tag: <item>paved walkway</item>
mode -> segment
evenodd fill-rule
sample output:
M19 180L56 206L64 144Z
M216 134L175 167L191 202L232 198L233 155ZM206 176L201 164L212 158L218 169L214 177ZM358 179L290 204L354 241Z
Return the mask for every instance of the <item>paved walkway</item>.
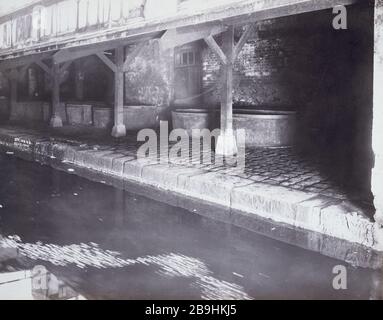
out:
M218 164L205 165L192 163L189 157L180 158L177 164L159 164L149 160L137 160L137 150L140 145L133 134L121 139L114 139L101 130L67 127L52 131L48 128L28 129L4 124L0 129L0 144L18 154L30 154L37 160L41 157L49 157L108 174L150 185L211 202L265 218L357 243L379 250L383 250L383 237L382 230L377 228L372 218L373 211L353 194L345 190L325 171L328 164L325 159L307 156L293 149L276 149L256 148L246 150L246 165L244 171L239 171L231 166Z

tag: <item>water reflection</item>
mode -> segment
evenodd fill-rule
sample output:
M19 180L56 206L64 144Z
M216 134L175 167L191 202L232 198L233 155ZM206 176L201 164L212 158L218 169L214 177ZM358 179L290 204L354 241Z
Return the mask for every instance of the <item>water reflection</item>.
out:
M236 284L214 278L212 271L201 260L174 253L164 255L139 257L135 259L125 259L121 257L120 253L107 250L102 250L96 243L64 246L60 246L52 244L44 244L40 242L35 244L27 243L22 243L18 236L12 236L0 239L0 249L13 250L19 255L30 259L49 262L56 266L65 266L73 264L82 269L87 267L91 267L100 269L111 268L122 268L136 265L151 266L157 266L156 274L171 278L182 277L195 279L192 285L201 291L201 298L206 299L225 299L248 300L252 298L244 292L242 287ZM38 299L42 299L45 297L51 298L65 299L77 297L74 291L60 281L43 266L36 266L32 272L32 288L33 296Z
M85 298L81 295L76 292L70 287L60 280L53 274L48 271L44 266L38 265L32 269L31 274L32 291L32 295L35 300L85 300Z
M0 284L0 299L21 297L31 299L160 299L228 299L301 298L357 299L381 298L380 272L348 266L349 291L336 291L332 289L333 267L344 262L332 259L276 241L236 227L201 217L185 210L130 193L31 163L0 157L0 218L0 274L15 282Z
M0 273L0 297L5 300L84 300L85 298L81 295L77 293L70 287L51 273L43 266L37 266L31 270L24 270Z

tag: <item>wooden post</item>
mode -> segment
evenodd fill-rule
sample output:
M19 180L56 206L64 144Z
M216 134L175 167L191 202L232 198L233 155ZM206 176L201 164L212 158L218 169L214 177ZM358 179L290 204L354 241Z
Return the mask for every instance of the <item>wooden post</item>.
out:
M232 92L233 90L233 74L234 52L234 26L229 26L226 32L223 33L222 38L222 45L226 58L226 63L222 65L222 70L221 103L221 133L217 140L216 152L218 155L229 156L233 156L238 152L233 130L233 102L232 104L233 96Z
M17 100L18 87L18 83L19 73L17 69L12 69L9 74L10 84L10 120L16 120L17 115L16 114L16 110L17 110L16 106Z
M115 67L116 67L115 72L115 89L114 87L115 92L114 97L115 95L114 102L114 126L112 132L112 137L119 137L126 136L126 128L123 121L123 115L124 111L123 107L124 99L124 63L125 59L124 54L125 54L123 45L115 49L116 56Z
M62 127L62 119L60 113L60 69L59 64L55 63L54 62L52 69L53 86L52 95L52 115L50 123L51 128L52 127Z
M82 101L84 98L84 75L83 73L81 60L76 60L75 63L75 94L76 98L78 101Z

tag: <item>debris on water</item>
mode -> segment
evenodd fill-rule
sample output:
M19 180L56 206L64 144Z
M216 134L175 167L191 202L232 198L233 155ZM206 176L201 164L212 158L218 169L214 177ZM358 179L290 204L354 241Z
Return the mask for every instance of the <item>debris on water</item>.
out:
M71 168L67 169L68 172L74 172L75 170Z
M106 184L106 181L102 181L104 180L100 181L100 183L105 184Z
M78 193L73 193L74 196L78 196Z
M243 278L244 276L235 272L233 272L233 276L234 275L238 277Z
M197 210L195 209L193 209L193 212L197 212Z
M49 157L52 159L56 159L56 157L52 155L52 156Z

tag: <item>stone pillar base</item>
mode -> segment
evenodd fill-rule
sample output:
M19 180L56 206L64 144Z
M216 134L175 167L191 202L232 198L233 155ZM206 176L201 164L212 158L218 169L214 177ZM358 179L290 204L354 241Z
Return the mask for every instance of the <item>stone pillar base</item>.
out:
M116 138L122 137L126 136L126 128L124 124L120 124L118 125L114 125L113 129L112 130L112 136Z
M50 126L54 128L61 127L63 126L63 123L61 117L57 115L56 115L52 116L52 117L50 121Z
M228 156L232 156L236 155L238 151L237 146L236 140L234 134L232 130L231 130L224 133L221 133L218 138L215 152L217 155Z

